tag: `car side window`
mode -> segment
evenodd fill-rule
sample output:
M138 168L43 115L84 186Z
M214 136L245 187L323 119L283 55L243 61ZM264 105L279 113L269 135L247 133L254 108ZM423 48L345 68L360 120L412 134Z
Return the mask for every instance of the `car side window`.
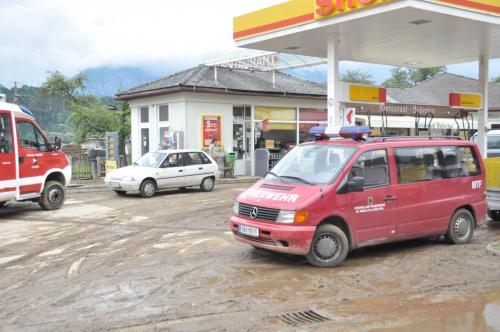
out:
M388 185L390 181L389 178L389 173L387 151L383 149L381 150L375 150L366 152L361 155L351 169L348 176L350 181L355 177L363 177L364 181L364 188L370 188Z
M186 153L186 163L188 166L191 165L199 165L203 163L200 154L197 152L188 152L190 153Z
M0 114L0 154L8 154L13 152L12 135L12 129L10 116L7 114Z
M210 159L203 153L201 152L199 153L200 159L201 159L203 164L211 164L211 163Z
M178 153L171 153L173 154L169 154L165 162L164 163L165 166L163 167L178 167L183 166L182 159L182 155Z

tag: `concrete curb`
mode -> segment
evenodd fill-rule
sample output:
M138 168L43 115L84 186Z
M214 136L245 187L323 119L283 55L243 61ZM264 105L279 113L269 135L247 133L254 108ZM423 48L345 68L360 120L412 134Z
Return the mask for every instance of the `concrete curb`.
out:
M490 243L487 247L487 251L491 254L495 256L500 256L500 241L495 241L497 242Z

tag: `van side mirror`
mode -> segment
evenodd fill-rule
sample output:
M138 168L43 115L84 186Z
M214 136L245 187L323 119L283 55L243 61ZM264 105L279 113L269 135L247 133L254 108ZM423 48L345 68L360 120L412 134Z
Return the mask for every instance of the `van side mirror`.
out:
M352 180L347 183L347 191L350 192L360 192L364 191L364 178L362 177L353 177Z

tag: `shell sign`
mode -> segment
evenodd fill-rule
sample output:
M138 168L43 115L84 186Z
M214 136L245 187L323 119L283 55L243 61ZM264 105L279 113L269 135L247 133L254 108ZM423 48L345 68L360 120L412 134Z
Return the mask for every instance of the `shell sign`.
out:
M337 15L351 11L361 9L364 7L374 5L380 3L386 2L388 0L316 0L315 19L326 18L335 15Z

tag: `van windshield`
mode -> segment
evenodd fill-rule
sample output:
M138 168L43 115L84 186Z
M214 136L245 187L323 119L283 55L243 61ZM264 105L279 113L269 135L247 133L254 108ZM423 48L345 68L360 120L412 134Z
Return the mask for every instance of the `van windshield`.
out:
M149 152L144 155L132 164L134 165L144 167L158 168L163 160L165 159L166 155L165 153L151 152Z
M306 145L299 145L286 154L266 176L265 179L274 182L299 183L314 185L325 184L330 183L335 180L340 171L356 150L356 148L336 145L316 144L310 144Z

